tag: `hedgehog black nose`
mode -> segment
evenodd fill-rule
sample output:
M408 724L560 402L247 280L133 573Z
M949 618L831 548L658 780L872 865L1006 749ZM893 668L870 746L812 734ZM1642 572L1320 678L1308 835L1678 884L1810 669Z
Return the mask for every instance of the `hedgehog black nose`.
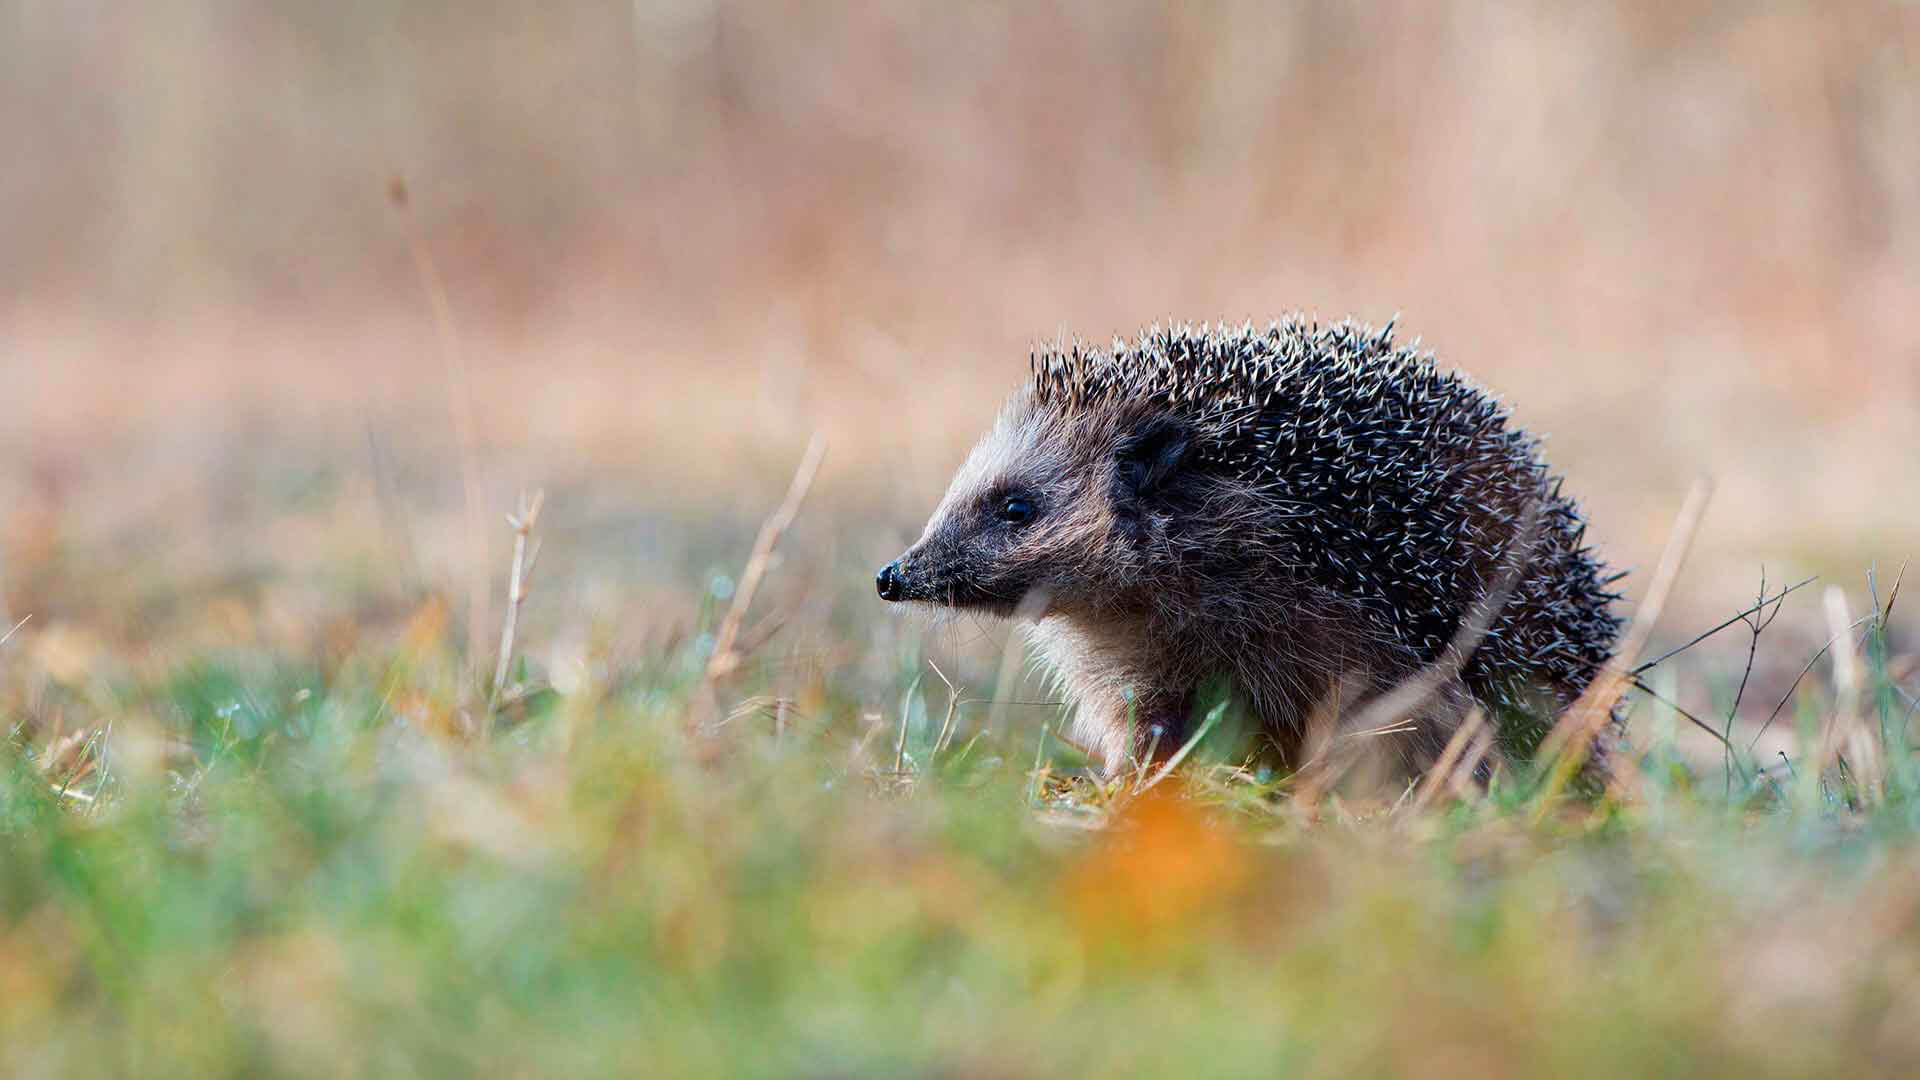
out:
M883 600L898 601L904 598L904 586L896 563L891 563L880 570L876 578L877 593Z

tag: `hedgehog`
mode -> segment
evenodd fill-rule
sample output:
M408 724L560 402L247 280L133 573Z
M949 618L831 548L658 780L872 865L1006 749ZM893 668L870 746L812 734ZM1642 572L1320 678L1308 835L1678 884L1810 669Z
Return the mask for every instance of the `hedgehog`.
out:
M1302 767L1318 717L1358 715L1368 702L1427 673L1435 683L1382 738L1387 759L1407 775L1430 768L1470 711L1478 706L1494 726L1499 754L1525 760L1607 660L1619 629L1610 578L1584 539L1585 521L1530 437L1495 398L1414 346L1396 345L1392 322L1380 330L1349 320L1325 327L1295 314L1266 327L1157 326L1106 350L1071 344L1034 353L1029 376L961 466L918 541L876 575L880 598L1018 619L1073 711L1072 734L1109 774L1183 746L1205 713L1226 700L1257 737L1256 756L1284 770Z

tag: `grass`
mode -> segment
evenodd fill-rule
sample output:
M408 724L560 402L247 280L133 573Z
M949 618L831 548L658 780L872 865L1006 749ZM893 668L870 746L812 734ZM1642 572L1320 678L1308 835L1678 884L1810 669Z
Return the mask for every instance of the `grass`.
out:
M1915 700L1890 655L1883 597L1863 621L1829 610L1844 632L1789 696L1801 747L1788 761L1702 761L1677 741L1688 722L1658 700L1638 697L1614 795L1594 805L1551 796L1551 770L1502 769L1488 791L1444 782L1418 800L1336 785L1308 806L1288 779L1235 768L1225 725L1206 724L1176 771L1096 784L1068 744L992 705L997 658L957 670L932 663L849 584L829 620L848 647L890 654L891 674L830 676L785 662L733 593L713 588L696 632L635 654L596 634L568 679L525 657L468 656L441 598L339 651L232 645L145 667L60 663L60 641L27 625L0 649L7 737L0 765L0 1066L6 1075L1134 1075L1894 1075L1920 1061L1920 765L1909 752ZM763 575L777 563L775 529L753 553ZM715 663L716 633L728 625L729 659Z

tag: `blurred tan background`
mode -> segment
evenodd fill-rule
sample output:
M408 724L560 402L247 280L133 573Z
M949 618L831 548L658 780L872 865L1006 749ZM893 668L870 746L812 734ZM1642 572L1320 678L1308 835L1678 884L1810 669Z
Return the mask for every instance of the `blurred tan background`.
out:
M907 540L1036 343L1073 335L1100 341L1164 319L1264 321L1292 309L1399 324L1511 402L1592 511L1592 536L1641 589L1689 484L1711 474L1719 493L1672 607L1668 638L1734 612L1758 584L1819 572L1864 606L1870 567L1882 590L1920 542L1920 12L1914 4L1002 4L160 3L0 0L0 610L129 645L273 633L301 638L505 567L505 513L522 486L550 489L539 617L592 606L616 624L692 622L705 575L736 564L812 431L833 447L791 553L835 618L861 617L871 568ZM1812 594L1788 621L1819 637Z

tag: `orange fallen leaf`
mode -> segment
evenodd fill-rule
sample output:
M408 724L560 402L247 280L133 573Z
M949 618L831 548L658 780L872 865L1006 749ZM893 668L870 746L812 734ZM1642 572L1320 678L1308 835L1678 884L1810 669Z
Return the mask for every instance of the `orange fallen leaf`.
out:
M1064 901L1092 942L1159 943L1180 935L1220 909L1247 876L1246 851L1229 833L1190 802L1162 789L1152 789L1129 804L1100 842L1064 879Z

